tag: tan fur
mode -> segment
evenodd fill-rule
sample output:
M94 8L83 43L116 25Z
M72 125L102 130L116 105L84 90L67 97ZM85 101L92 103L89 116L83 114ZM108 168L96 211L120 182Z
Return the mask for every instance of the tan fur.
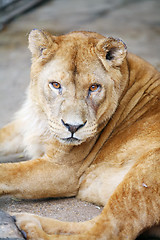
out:
M29 199L52 197L76 196L80 199L102 205L104 209L101 214L94 219L83 223L69 223L27 214L17 214L16 219L18 227L27 233L27 239L83 239L87 240L94 239L117 240L134 239L144 230L160 223L160 74L148 63L136 56L127 52L125 44L117 39L104 37L96 33L88 32L75 32L57 37L43 31L33 30L29 36L29 48L32 54L31 80L26 100L21 110L17 113L14 121L0 130L0 153L5 155L23 151L33 160L17 163L6 163L0 165L0 194L11 194L17 197Z

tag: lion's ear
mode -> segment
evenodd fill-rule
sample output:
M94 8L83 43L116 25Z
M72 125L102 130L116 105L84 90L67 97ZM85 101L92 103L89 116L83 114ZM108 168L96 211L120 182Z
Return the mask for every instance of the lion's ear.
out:
M35 29L31 31L29 35L29 49L31 52L33 57L39 57L43 55L44 50L51 48L54 42L54 38L50 33L42 31L42 30Z
M125 57L126 57L127 49L126 45L122 40L109 37L109 38L101 40L100 41L97 45L97 49L100 54L103 58L103 60L107 61L110 64L108 65L116 66L120 66L122 63Z

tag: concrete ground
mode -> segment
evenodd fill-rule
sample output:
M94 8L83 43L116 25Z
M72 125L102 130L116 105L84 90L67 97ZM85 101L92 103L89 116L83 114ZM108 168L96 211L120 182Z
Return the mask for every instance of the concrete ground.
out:
M0 122L0 127L9 122L15 112L21 105L25 97L25 91L29 82L30 60L30 54L27 48L27 43L28 33L35 28L44 29L49 31L56 35L66 33L75 30L83 30L96 31L107 36L112 36L121 38L128 45L128 50L144 58L154 65L158 69L160 70L160 1L158 0L69 0L55 0L51 1L46 1L41 5L16 18L0 32ZM9 212L29 212L56 218L61 220L72 221L83 221L91 218L99 214L102 209L97 206L79 201L73 198L69 199L64 199L33 201L20 201L11 197L5 197L0 198L0 209ZM4 158L0 158L0 162L11 161L15 159L21 160L20 156L9 156ZM0 233L0 239L2 239L1 232Z

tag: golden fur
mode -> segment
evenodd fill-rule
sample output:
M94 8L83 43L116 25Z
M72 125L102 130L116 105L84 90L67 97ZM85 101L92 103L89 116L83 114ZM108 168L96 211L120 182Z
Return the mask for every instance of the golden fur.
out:
M23 151L33 160L17 163L8 163L0 164L0 195L10 194L20 198L31 199L39 198L76 196L80 199L105 206L103 212L92 220L82 223L67 223L30 214L16 214L16 222L19 228L26 232L28 239L82 239L86 240L111 239L117 240L134 239L144 230L160 223L160 75L154 67L140 58L128 52L125 45L120 39L108 38L96 33L88 32L73 32L66 35L56 37L43 31L33 30L29 36L29 48L32 54L31 80L26 100L21 110L17 113L14 121L0 130L0 152L5 155Z

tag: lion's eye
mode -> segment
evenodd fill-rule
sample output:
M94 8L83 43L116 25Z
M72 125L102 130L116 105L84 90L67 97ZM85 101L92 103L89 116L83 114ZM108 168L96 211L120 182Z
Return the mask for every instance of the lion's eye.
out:
M90 86L89 91L90 92L94 92L98 91L101 87L101 85L99 84L94 84Z
M56 82L50 82L50 84L53 88L57 89L61 89L61 87L60 83Z

